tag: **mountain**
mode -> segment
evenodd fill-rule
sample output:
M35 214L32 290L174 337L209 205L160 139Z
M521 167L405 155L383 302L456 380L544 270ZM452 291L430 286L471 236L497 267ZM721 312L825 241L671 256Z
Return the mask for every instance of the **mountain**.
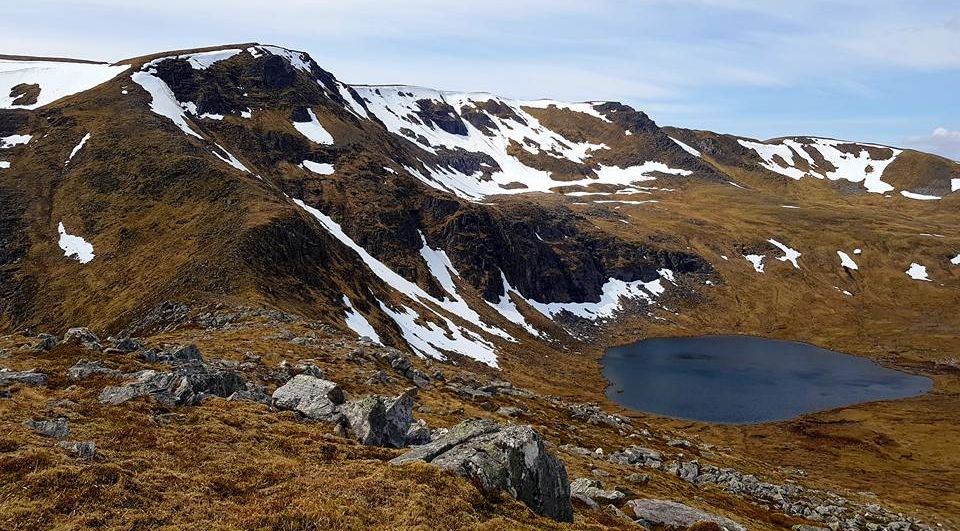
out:
M884 500L949 523L960 510L929 507L944 488L928 475L941 450L917 447L915 438L930 417L957 420L944 404L956 404L955 349L960 323L955 311L960 285L960 238L956 233L960 164L935 155L877 144L800 136L763 140L659 125L643 112L616 102L521 101L488 94L343 83L301 51L251 43L149 55L112 64L0 55L0 326L11 334L58 333L80 325L114 336L164 337L197 322L196 312L243 308L299 317L351 341L362 335L431 363L501 376L545 395L602 402L605 383L598 370L602 347L651 335L742 333L809 341L931 375L938 391L918 404L892 405L866 419L800 421L777 428L744 428L775 443L759 449L722 425L697 429L759 463L769 459L783 443L805 448L795 462L824 476L824 487L869 490L849 478L865 467L918 486L915 494L875 487ZM895 451L879 441L867 464L845 454L825 460L818 439L895 440L917 454L916 462L894 471L879 457ZM777 528L771 519L734 504L760 528Z

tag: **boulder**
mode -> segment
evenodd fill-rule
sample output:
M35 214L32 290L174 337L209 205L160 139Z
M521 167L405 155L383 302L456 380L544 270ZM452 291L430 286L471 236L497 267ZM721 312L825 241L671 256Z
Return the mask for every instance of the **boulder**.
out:
M37 335L37 340L33 347L34 350L39 351L49 351L53 349L59 342L57 337L53 335L45 333L41 333Z
M115 341L112 348L119 353L126 353L135 352L143 349L144 347L143 343L135 338L125 337Z
M432 439L431 429L422 419L412 423L407 431L405 446L415 446L429 443Z
M47 385L47 375L33 371L12 371L5 369L0 369L0 386L18 384L37 386Z
M67 441L59 441L57 446L68 451L75 458L86 460L92 459L96 454L96 447L95 443L87 441L83 442Z
M532 427L520 425L502 425L487 419L472 419L464 422L450 429L447 433L392 460L392 464L400 465L418 461L430 463L470 479L484 491L491 492L503 490L524 503L537 513L564 522L572 522L572 509L569 484L565 467L561 461L547 452L541 437Z
M614 503L621 501L625 497L625 493L615 490L604 490L600 481L592 478L579 478L570 483L570 489L571 495L575 494L589 498L597 502Z
M417 389L410 389L393 399L381 396L372 396L346 403L340 409L347 432L364 445L393 447L398 448L406 446L408 432L412 419L412 411Z
M273 393L272 397L273 405L278 408L296 411L309 418L320 420L336 420L339 416L338 407L345 402L346 397L339 385L330 381L303 374L293 377Z
M60 439L64 439L69 436L69 425L66 418L61 417L50 420L28 420L24 422L24 426L32 430L41 436L46 437Z
M87 348L95 350L102 350L98 336L88 328L84 327L76 327L68 329L63 338L63 343L74 344L79 344Z
M245 389L245 382L237 371L209 366L202 363L194 362L178 366L169 372L159 372L151 370L139 371L134 381L121 386L104 388L98 399L104 404L117 405L140 396L151 396L159 402L168 406L196 405L209 396L229 397L236 392Z
M659 469L662 465L662 454L655 450L637 446L631 446L621 451L610 454L607 460L615 464L644 466Z
M110 376L118 376L122 373L117 370L107 368L100 361L90 361L85 359L81 359L75 364L67 370L67 377L74 380L83 380L95 374L100 374Z
M727 518L709 513L674 501L651 499L630 500L627 505L634 513L639 522L650 527L672 531L683 531L699 522L713 522L717 524L725 531L746 531L745 527Z

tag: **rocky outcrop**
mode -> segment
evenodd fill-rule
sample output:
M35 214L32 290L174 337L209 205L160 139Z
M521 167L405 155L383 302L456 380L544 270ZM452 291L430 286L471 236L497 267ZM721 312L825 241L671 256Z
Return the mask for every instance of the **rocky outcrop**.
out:
M24 422L24 426L32 430L41 436L58 439L64 439L69 436L69 425L66 418L60 417L49 420L28 420Z
M304 374L300 374L295 376L273 393L272 398L274 406L280 409L293 410L311 419L332 421L338 419L340 414L338 407L346 401L345 394L337 383Z
M104 388L99 397L100 402L109 405L117 405L141 396L151 396L162 404L169 406L197 405L207 397L214 396L226 398L238 391L245 390L245 382L237 371L196 362L176 366L171 372L160 372L152 370L146 370L138 372L134 381L121 386Z
M73 380L82 380L94 375L118 376L122 374L120 371L108 368L98 361L90 361L85 359L81 359L74 365L67 370L67 377Z
M454 472L475 482L481 489L489 492L502 490L509 493L539 514L561 521L572 522L572 507L570 501L570 488L565 467L561 461L547 452L539 434L531 426L502 425L490 420L468 420L450 429L446 434L430 443L416 448L390 462L399 465L420 461L429 463Z
M0 369L0 386L18 384L36 386L46 385L48 380L46 375L33 371L13 371L6 369Z
M380 396L371 396L344 404L339 410L343 417L342 421L348 433L362 444L372 446L383 446L400 448L408 445L408 433L412 420L412 411L417 389L411 389L392 399Z
M624 493L614 489L610 490L603 489L600 481L592 478L579 478L570 483L570 487L571 495L577 495L585 497L599 503L614 503L622 501L626 497Z
M68 344L78 344L86 348L94 350L101 350L102 348L98 336L88 328L84 327L75 327L67 330L63 338L63 343Z
M33 347L34 350L39 351L49 351L56 347L59 342L58 338L51 334L41 333L37 335L37 340Z
M720 526L724 531L746 531L745 527L727 518L709 513L674 501L649 499L632 500L626 504L634 513L639 522L652 528L663 529L670 531L684 531L698 522L713 522Z
M57 443L57 447L64 449L74 457L83 460L89 460L95 457L97 451L95 443L87 441L82 442L70 441L61 441Z

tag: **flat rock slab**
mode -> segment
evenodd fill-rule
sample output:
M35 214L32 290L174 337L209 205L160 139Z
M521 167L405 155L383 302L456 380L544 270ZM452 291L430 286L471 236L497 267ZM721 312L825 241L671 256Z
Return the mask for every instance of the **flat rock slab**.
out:
M645 499L628 501L627 506L632 509L638 521L651 527L660 527L673 531L683 531L697 522L713 522L719 525L725 531L746 531L745 527L727 518L709 513L680 503L667 500Z

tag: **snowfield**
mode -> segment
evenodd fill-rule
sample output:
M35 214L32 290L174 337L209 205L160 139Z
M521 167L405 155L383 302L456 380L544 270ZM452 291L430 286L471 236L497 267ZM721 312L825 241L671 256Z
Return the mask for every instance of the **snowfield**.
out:
M115 65L69 62L33 60L24 61L0 59L0 109L37 109L64 97L88 90L110 80L129 68L129 65ZM13 104L20 94L12 94L14 87L21 84L39 85L40 91L36 103L21 105Z

